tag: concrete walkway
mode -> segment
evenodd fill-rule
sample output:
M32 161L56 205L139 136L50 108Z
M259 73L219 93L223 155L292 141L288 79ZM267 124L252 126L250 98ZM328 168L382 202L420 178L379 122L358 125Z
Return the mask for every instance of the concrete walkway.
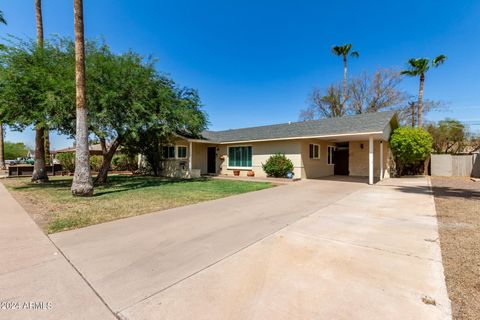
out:
M450 306L444 280L433 199L426 178L388 180L374 186L346 181L309 180L261 191L117 221L53 235L52 239L112 309L123 319L450 319Z
M0 304L0 319L116 319L113 314L57 249L51 241L47 238L23 209L11 196L6 190L2 183L0 183Z

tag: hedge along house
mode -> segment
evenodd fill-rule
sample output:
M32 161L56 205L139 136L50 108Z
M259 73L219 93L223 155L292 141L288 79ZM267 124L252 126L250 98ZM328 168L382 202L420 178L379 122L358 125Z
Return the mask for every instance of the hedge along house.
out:
M369 177L369 183L373 184L375 177L381 180L390 176L390 167L392 156L388 142L391 132L398 127L397 113L389 111L308 121L220 131L204 131L200 139L177 136L171 144L163 147L164 158L162 165L163 175L173 177L197 177L201 175L234 175L234 170L240 170L240 176L246 176L248 171L253 171L256 177L267 177L262 167L271 155L278 153L285 154L294 164L294 178L310 179L336 175L344 175Z

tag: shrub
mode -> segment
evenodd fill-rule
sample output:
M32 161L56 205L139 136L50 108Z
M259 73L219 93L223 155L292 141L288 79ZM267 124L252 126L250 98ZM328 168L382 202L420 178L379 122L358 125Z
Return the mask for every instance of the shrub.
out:
M112 165L111 163L112 170L119 171L132 171L136 169L134 167L135 161L134 157L129 157L128 155L124 154L116 154L112 159Z
M93 155L91 156L90 157L90 166L91 170L97 172L100 170L103 160L103 156L99 155Z
M62 171L67 172L73 173L75 170L75 153L60 153L56 155L56 160L57 158L62 166Z
M270 157L265 164L262 164L263 169L269 177L286 177L288 172L293 172L293 164L290 159L289 159L283 154L275 154Z
M432 136L425 130L420 128L400 127L394 131L390 139L390 146L394 156L398 170L400 175L407 174L416 174L420 173L424 165L424 161L429 157L432 150Z

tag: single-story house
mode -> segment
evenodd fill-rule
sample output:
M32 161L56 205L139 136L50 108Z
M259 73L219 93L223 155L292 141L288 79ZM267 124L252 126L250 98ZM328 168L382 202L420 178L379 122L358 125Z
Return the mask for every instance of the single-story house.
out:
M94 144L89 146L89 151L90 155L103 155L102 149L100 144ZM65 153L75 153L76 151L76 147L74 146L70 147L69 147L57 150L51 151L51 154L56 155L56 154Z
M267 177L261 166L273 154L282 153L291 160L294 166L294 177L304 179L316 178L334 175L369 176L369 183L373 185L374 177L381 179L390 176L390 168L392 157L388 141L393 130L398 127L398 120L395 112L389 111L324 119L219 131L203 131L201 139L178 136L170 144L163 147L164 158L162 168L164 175L179 177L194 177L202 175L233 175L234 170L240 170L240 176L246 176L248 171L253 171L256 177Z

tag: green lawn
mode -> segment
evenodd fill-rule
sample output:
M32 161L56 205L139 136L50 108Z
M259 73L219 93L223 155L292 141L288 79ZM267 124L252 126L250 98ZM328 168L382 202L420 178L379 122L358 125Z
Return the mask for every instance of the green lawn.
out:
M166 209L263 189L271 187L271 183L223 180L206 178L191 180L174 180L152 177L132 177L131 176L110 176L108 185L96 187L94 196L89 198L73 198L70 193L71 177L53 177L47 184L36 184L30 183L29 179L4 179L3 182L13 195L26 209L46 232L51 233L78 228L113 220Z

